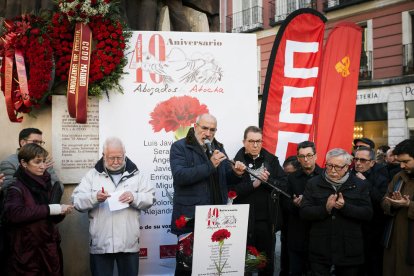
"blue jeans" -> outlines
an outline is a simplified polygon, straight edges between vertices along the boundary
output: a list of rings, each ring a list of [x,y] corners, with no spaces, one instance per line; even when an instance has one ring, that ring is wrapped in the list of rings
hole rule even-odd
[[[116,261],[119,276],[137,276],[139,268],[139,253],[124,253],[119,253],[95,254],[90,254],[90,260],[91,272],[93,276],[112,276],[114,268],[114,262]]]

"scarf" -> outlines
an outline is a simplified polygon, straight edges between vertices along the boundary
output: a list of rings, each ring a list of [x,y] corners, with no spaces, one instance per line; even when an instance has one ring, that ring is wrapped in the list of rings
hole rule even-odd
[[[325,169],[325,178],[328,183],[330,183],[335,190],[335,191],[339,191],[338,190],[342,185],[344,183],[348,180],[350,173],[349,175],[349,170],[341,179],[337,180],[334,180],[330,179]]]
[[[34,175],[25,169],[20,165],[14,176],[24,185],[28,188],[31,193],[36,204],[49,204],[50,198],[49,199],[51,188],[52,188],[50,175],[45,172],[45,174],[41,176]]]

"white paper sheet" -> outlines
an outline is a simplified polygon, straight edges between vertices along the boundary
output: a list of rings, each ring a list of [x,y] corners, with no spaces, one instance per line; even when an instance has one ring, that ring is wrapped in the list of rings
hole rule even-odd
[[[112,195],[108,198],[107,199],[109,206],[110,211],[115,211],[127,208],[129,207],[129,204],[127,203],[123,203],[119,201],[119,197],[122,196],[120,195],[126,191],[117,191],[109,194]]]

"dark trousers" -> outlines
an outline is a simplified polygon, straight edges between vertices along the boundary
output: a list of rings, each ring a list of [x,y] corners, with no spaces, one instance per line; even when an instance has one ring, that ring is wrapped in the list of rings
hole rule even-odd
[[[308,257],[308,252],[304,251],[299,251],[288,249],[289,255],[289,275],[292,276],[300,276],[307,273],[308,269],[307,263]]]
[[[311,267],[312,273],[313,276],[331,276],[331,271],[332,265],[329,264],[311,263]],[[339,266],[335,265],[335,276],[358,276],[359,269],[359,265],[351,266]]]
[[[274,265],[274,261],[275,239],[275,234],[272,232],[268,222],[266,221],[255,221],[254,230],[254,245],[259,252],[265,251],[268,261],[266,266],[263,270],[258,272],[258,275],[261,276],[273,275]]]
[[[284,226],[282,226],[280,238],[281,244],[280,266],[280,271],[279,276],[287,276],[289,273],[289,258],[287,242],[287,238],[288,232],[287,234],[287,229],[286,225]],[[284,219],[284,221],[288,221],[286,220]]]
[[[90,254],[90,260],[91,272],[93,276],[112,276],[114,268],[114,262],[116,261],[119,276],[137,276],[139,268],[139,253],[124,253],[119,253],[95,254]]]

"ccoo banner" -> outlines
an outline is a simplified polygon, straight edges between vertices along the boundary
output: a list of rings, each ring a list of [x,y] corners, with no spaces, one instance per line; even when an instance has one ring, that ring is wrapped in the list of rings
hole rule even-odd
[[[322,51],[326,17],[312,9],[299,9],[289,15],[280,28],[273,46],[270,58],[265,81],[259,123],[263,131],[263,147],[278,156],[281,163],[288,156],[296,154],[296,144],[309,139],[315,123],[314,115],[317,103],[319,67],[321,63]]]

